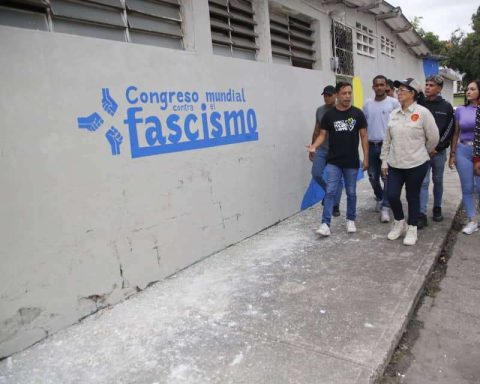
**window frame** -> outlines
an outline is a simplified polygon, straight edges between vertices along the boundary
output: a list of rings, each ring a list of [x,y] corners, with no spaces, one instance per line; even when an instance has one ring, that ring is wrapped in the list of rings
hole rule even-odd
[[[169,48],[184,49],[182,18],[182,4],[177,0],[38,0],[13,0],[0,7],[19,15],[19,20],[18,24],[6,23],[1,24],[23,28],[44,30],[50,32],[62,33],[135,43],[152,45]],[[22,24],[22,16],[28,13],[40,20],[41,16],[45,17],[46,28],[30,28]]]
[[[374,34],[372,29],[361,23],[357,21],[356,24],[356,53],[360,55],[372,58],[376,58],[376,45],[375,43],[376,37]]]
[[[354,75],[354,62],[353,39],[353,28],[336,20],[332,20],[331,28],[332,46],[333,56],[338,60],[338,64],[335,69],[336,74],[353,77]],[[348,35],[345,42],[341,46],[337,44],[337,38],[341,35]]]
[[[291,66],[309,69],[313,69],[316,62],[315,37],[314,39],[315,32],[312,26],[313,20],[307,16],[301,15],[297,15],[293,16],[270,10],[269,20],[272,52],[272,58],[275,62],[275,58],[280,59],[279,61],[289,62]]]
[[[213,53],[223,56],[256,60],[259,47],[257,43],[258,35],[256,31],[257,25],[255,18],[255,13],[252,0],[208,0]]]
[[[393,59],[395,58],[395,51],[397,47],[397,45],[393,40],[389,38],[382,34],[380,42],[381,48],[380,50],[382,54]]]

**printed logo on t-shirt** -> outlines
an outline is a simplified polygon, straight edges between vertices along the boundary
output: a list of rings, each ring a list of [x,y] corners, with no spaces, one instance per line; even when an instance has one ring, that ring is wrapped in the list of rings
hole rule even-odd
[[[352,131],[354,128],[357,120],[351,117],[346,120],[335,121],[334,123],[334,127],[336,132],[347,131]]]

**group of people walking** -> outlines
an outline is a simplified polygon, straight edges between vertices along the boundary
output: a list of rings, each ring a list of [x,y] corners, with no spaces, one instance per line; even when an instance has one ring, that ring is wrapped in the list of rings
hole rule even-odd
[[[364,103],[363,110],[352,106],[352,85],[345,82],[338,83],[336,87],[328,86],[323,89],[325,104],[317,109],[315,128],[311,144],[307,146],[309,157],[313,162],[312,176],[325,191],[321,224],[316,233],[329,237],[332,217],[341,215],[339,208],[343,185],[347,196],[346,228],[348,233],[356,232],[356,180],[359,166],[367,170],[382,222],[390,223],[390,209],[394,218],[393,225],[387,236],[391,241],[403,237],[404,245],[414,245],[417,241],[417,231],[428,225],[427,211],[430,177],[433,182],[433,205],[432,220],[442,221],[443,176],[447,157],[447,148],[451,145],[448,163],[451,168],[456,167],[460,178],[463,202],[469,221],[462,230],[466,235],[478,231],[474,193],[480,194],[480,81],[473,81],[468,86],[465,94],[466,104],[454,110],[450,103],[441,97],[443,78],[437,74],[426,78],[424,91],[422,84],[412,78],[392,82],[382,75],[374,76],[372,87],[375,96]],[[409,213],[406,220],[400,196],[404,185]],[[360,142],[363,153],[363,162],[360,166],[359,149]],[[397,98],[393,96],[396,87]]]

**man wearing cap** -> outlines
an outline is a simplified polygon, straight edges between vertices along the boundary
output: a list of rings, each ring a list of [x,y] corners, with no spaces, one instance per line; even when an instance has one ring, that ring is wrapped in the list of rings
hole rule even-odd
[[[323,177],[323,173],[325,166],[329,147],[327,140],[313,153],[309,153],[309,159],[313,162],[311,174],[314,179],[326,193],[326,182]],[[335,107],[336,99],[336,92],[335,87],[328,85],[323,90],[322,94],[325,104],[317,108],[316,113],[316,122],[312,138],[312,144],[314,143],[320,132],[320,123],[325,113],[330,109]],[[338,217],[340,214],[339,208],[343,185],[342,179],[340,180],[333,209],[333,216]]]
[[[361,139],[364,158],[363,163],[363,170],[368,169],[368,148],[367,123],[363,112],[352,105],[352,84],[341,82],[336,85],[337,97],[337,105],[325,113],[320,123],[320,132],[314,143],[307,146],[308,152],[315,153],[316,149],[327,140],[329,141],[326,170],[327,178],[327,186],[322,217],[322,224],[316,232],[323,236],[330,236],[330,225],[334,202],[340,180],[343,176],[347,198],[346,227],[347,233],[356,233],[356,187],[358,170],[360,162],[359,157],[359,143]]]
[[[452,105],[440,96],[443,86],[443,78],[437,74],[427,77],[425,85],[425,99],[421,104],[427,108],[432,113],[439,131],[440,139],[438,145],[432,153],[427,174],[423,182],[420,194],[420,213],[418,223],[418,229],[421,229],[428,225],[427,210],[429,191],[430,172],[432,174],[434,202],[433,205],[433,220],[438,222],[443,220],[442,212],[441,208],[443,192],[443,177],[446,160],[446,150],[450,144],[454,130],[454,111]]]
[[[398,89],[398,97],[401,107],[391,112],[381,153],[383,177],[387,176],[389,202],[395,219],[393,227],[386,237],[390,240],[396,240],[404,234],[403,245],[414,245],[417,241],[417,227],[420,208],[420,191],[423,180],[427,172],[431,154],[435,149],[439,140],[439,132],[432,115],[425,107],[418,105],[417,100],[422,91],[422,85],[412,77],[402,81],[395,81],[395,85]],[[400,196],[404,184],[408,206],[408,221],[406,226],[402,204]]]
[[[373,78],[373,83],[372,88],[375,94],[375,97],[367,100],[364,105],[363,111],[367,120],[368,128],[369,156],[369,167],[368,171],[369,179],[374,192],[375,198],[377,201],[377,208],[380,212],[380,221],[386,223],[390,222],[389,208],[386,178],[382,177],[383,185],[383,189],[380,182],[381,174],[381,165],[380,154],[390,114],[394,109],[400,107],[400,105],[397,99],[387,96],[386,92],[387,84],[387,78],[382,75],[378,75]]]

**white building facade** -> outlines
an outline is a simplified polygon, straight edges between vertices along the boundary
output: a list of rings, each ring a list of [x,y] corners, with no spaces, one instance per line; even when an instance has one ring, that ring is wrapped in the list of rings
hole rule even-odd
[[[22,0],[0,3],[0,76],[3,82],[0,91],[0,201],[1,270],[0,275],[0,357],[12,354],[106,306],[113,304],[172,274],[297,212],[310,177],[310,165],[305,148],[311,138],[316,108],[322,104],[321,90],[339,78],[356,79],[356,102],[371,96],[371,79],[379,73],[396,80],[414,76],[423,82],[422,57],[430,52],[398,9],[383,1],[155,0]]]

